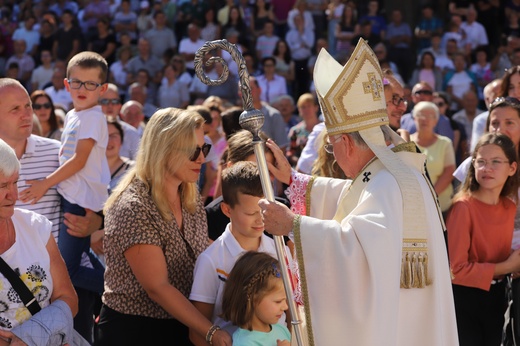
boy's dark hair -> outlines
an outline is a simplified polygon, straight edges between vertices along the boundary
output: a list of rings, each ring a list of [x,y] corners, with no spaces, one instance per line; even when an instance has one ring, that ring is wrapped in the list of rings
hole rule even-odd
[[[239,118],[243,111],[240,107],[233,107],[221,113],[222,123],[222,127],[227,140],[235,133],[242,129],[239,123]]]
[[[8,65],[7,70],[14,69],[19,69],[19,64],[16,62],[12,62]]]
[[[153,17],[154,19],[158,16],[156,15],[162,14],[164,15],[165,14],[164,11],[160,10],[156,10],[154,13]]]
[[[201,105],[196,105],[192,106],[188,106],[188,110],[197,112],[200,115],[204,118],[205,122],[205,124],[211,124],[213,120],[210,113],[210,109],[208,107]]]
[[[261,62],[262,62],[262,66],[263,65],[268,61],[270,61],[274,64],[276,64],[276,61],[274,57],[272,56],[267,56],[263,58]]]
[[[258,197],[263,197],[263,190],[257,165],[255,163],[247,161],[240,161],[225,169],[222,173],[222,192],[223,202],[227,204],[232,208],[239,203],[238,200],[238,194],[241,193],[247,195]]]
[[[67,66],[67,78],[70,78],[70,74],[73,67],[79,67],[85,69],[91,69],[98,68],[100,69],[100,73],[99,77],[102,83],[106,83],[108,72],[108,66],[107,62],[100,54],[93,52],[89,51],[85,51],[77,54],[71,58]]]

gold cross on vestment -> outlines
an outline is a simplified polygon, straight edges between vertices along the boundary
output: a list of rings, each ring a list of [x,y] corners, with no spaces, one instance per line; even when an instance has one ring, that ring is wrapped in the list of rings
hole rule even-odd
[[[366,94],[371,93],[374,101],[376,101],[381,100],[381,96],[383,89],[381,81],[377,79],[375,73],[367,73],[368,80],[367,82],[363,82],[363,87],[365,95]]]

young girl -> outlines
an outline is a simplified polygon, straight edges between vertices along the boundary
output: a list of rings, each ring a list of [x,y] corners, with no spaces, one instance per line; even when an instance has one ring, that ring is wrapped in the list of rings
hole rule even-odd
[[[222,305],[223,309],[222,317],[239,327],[233,335],[233,346],[239,346],[244,345],[289,346],[291,337],[289,330],[284,326],[277,323],[281,316],[288,307],[282,279],[277,260],[265,253],[249,251],[239,258],[235,264],[228,278],[224,289]]]
[[[520,271],[520,250],[511,251],[519,178],[517,170],[517,155],[514,144],[507,136],[500,134],[486,134],[479,141],[472,156],[472,163],[460,192],[454,198],[454,203],[447,220],[448,238],[448,245],[459,339],[460,345],[500,345],[506,307],[505,290],[505,275]]]

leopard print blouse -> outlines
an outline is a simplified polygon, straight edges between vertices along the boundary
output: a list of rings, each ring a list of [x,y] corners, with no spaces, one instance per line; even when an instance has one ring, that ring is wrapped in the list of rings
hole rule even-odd
[[[184,230],[180,230],[174,218],[170,221],[165,221],[161,216],[154,202],[150,193],[143,182],[136,178],[120,196],[106,213],[104,245],[106,262],[105,281],[105,291],[103,295],[103,302],[109,307],[121,313],[161,319],[173,318],[161,306],[151,300],[137,280],[124,256],[124,252],[134,245],[143,244],[159,246],[163,251],[167,263],[168,277],[171,284],[181,292],[184,296],[188,297],[192,286],[194,265],[199,254],[204,251],[208,244],[207,225],[206,216],[200,196],[195,214],[191,214],[183,208],[182,213]]]

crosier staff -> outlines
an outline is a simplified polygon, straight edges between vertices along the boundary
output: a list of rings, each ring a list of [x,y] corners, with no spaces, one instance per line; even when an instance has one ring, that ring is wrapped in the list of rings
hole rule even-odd
[[[195,71],[199,79],[205,84],[212,86],[223,84],[227,80],[229,73],[229,69],[225,60],[220,57],[212,57],[205,63],[208,65],[215,63],[221,63],[223,67],[222,75],[216,80],[212,80],[205,75],[203,68],[203,59],[206,54],[216,49],[221,49],[227,51],[238,66],[238,70],[244,111],[240,116],[240,123],[241,127],[251,132],[253,136],[253,140],[254,150],[259,170],[264,195],[267,200],[273,202],[275,201],[273,189],[270,181],[263,143],[259,136],[259,132],[264,122],[264,116],[261,111],[253,108],[253,101],[249,81],[249,74],[247,70],[245,61],[242,55],[235,45],[230,43],[226,40],[218,40],[207,42],[196,52],[194,60]],[[280,266],[286,294],[288,298],[288,304],[292,319],[291,323],[295,331],[296,341],[299,346],[303,346],[301,326],[301,321],[297,320],[298,314],[292,292],[292,287],[287,266],[287,256],[282,236],[274,236],[275,246]]]

